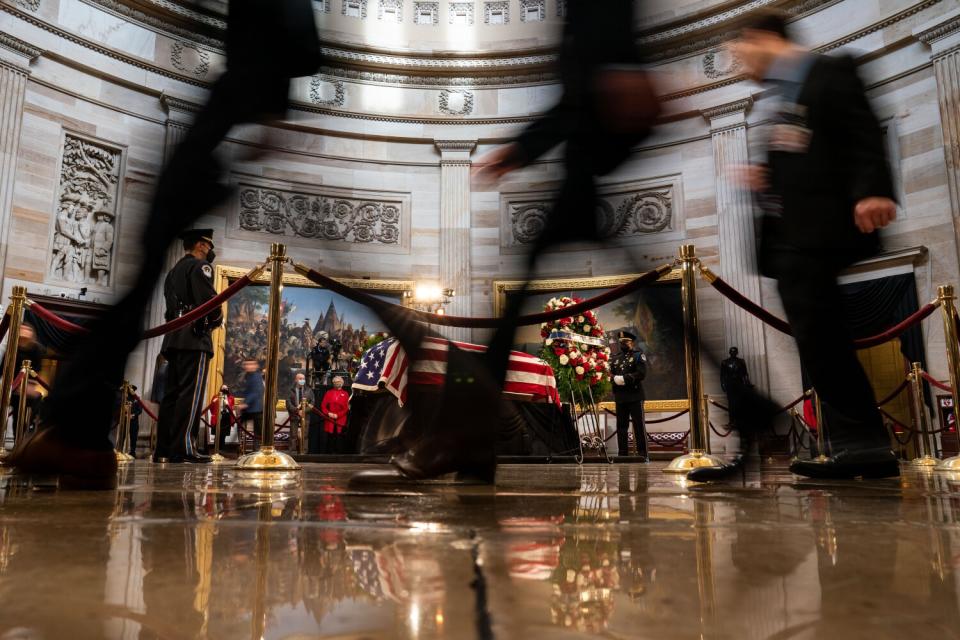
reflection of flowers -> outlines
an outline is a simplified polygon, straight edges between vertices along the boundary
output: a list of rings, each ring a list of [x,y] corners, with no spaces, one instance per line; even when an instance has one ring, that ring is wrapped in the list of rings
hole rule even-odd
[[[575,546],[571,549],[564,548],[561,557],[561,565],[555,573],[551,601],[551,617],[554,624],[584,632],[598,633],[606,629],[614,608],[614,592],[620,588],[620,573],[613,560],[616,550],[609,545],[601,545],[599,549],[580,550]]]
[[[593,339],[604,337],[604,330],[595,312],[591,310],[580,315],[563,318],[556,321],[541,324],[540,332],[545,344],[539,356],[553,368],[561,396],[580,395],[584,397],[591,395],[596,399],[605,396],[610,389],[609,366],[610,348],[569,339],[549,337],[557,330]],[[580,298],[553,297],[545,304],[545,311],[552,311],[569,307],[582,302]]]

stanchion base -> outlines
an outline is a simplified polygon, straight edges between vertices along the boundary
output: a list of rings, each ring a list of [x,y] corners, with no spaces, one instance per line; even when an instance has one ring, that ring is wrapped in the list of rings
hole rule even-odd
[[[215,453],[210,456],[210,463],[215,465],[227,463],[228,459],[224,456],[218,453]]]
[[[937,471],[950,472],[960,472],[960,456],[955,456],[953,457],[942,460],[937,467]]]
[[[725,465],[722,460],[703,451],[692,450],[688,453],[673,459],[668,466],[663,469],[663,473],[671,473],[684,474],[696,468],[711,467],[719,467]]]
[[[925,469],[932,469],[939,466],[941,461],[929,455],[924,455],[909,462],[910,466]]]
[[[261,471],[266,470],[284,470],[293,471],[302,469],[298,463],[289,455],[283,452],[278,451],[272,447],[265,447],[257,451],[247,454],[241,457],[237,460],[235,468],[239,470]]]
[[[129,454],[121,451],[115,451],[115,456],[118,463],[127,463],[131,462],[135,460],[135,458]]]

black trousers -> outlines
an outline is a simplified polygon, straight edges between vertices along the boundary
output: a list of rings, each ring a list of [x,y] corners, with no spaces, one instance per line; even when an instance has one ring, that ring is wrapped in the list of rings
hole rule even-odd
[[[852,334],[844,312],[844,299],[837,280],[840,267],[823,257],[784,250],[772,258],[779,291],[798,349],[802,365],[823,405],[827,432],[833,450],[890,446],[870,382],[856,354]]]
[[[139,416],[131,417],[130,423],[129,444],[129,454],[136,457],[137,447],[137,443],[139,435]]]
[[[624,456],[629,455],[628,442],[628,432],[632,421],[637,449],[637,456],[647,456],[647,442],[644,417],[644,400],[626,402],[615,402],[618,451],[618,456]]]
[[[210,354],[200,351],[172,350],[164,353],[169,363],[165,390],[159,411],[157,448],[155,456],[177,461],[187,456],[194,456],[198,452],[191,436],[198,429],[204,394],[204,390]]]

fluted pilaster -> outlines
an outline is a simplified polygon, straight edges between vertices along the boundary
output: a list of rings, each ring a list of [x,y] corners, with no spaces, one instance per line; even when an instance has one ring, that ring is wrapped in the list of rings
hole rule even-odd
[[[470,258],[471,196],[470,173],[471,163],[470,156],[477,142],[473,140],[436,140],[435,143],[441,155],[440,252],[440,283],[442,287],[455,289],[456,295],[446,311],[452,315],[469,316],[471,312],[471,275]],[[451,339],[468,341],[472,338],[469,329],[445,328],[443,332]]]
[[[19,151],[24,102],[30,63],[40,55],[42,51],[0,30],[0,274],[4,274],[6,261],[18,154]]]
[[[931,47],[934,68],[938,91],[938,97],[941,119],[943,142],[956,246],[960,254],[960,8],[920,28],[914,32],[915,37]]]
[[[746,115],[752,105],[752,99],[748,98],[702,111],[710,125],[713,143],[721,277],[753,301],[760,303],[760,277],[758,271],[756,237],[752,198],[748,190],[741,186],[740,175],[749,162],[746,122]],[[724,300],[724,329],[728,347],[737,346],[749,369],[752,380],[757,387],[763,389],[767,387],[766,351],[763,325],[760,321],[730,302]]]

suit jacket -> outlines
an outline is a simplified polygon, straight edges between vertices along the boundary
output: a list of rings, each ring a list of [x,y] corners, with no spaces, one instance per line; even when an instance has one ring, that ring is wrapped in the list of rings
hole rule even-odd
[[[291,419],[291,423],[298,425],[300,420],[299,413],[299,405],[297,401],[297,393],[298,387],[295,385],[290,391],[286,400],[286,407]],[[300,388],[302,396],[311,405],[315,405],[315,396],[313,391],[309,386],[305,385]]]
[[[213,282],[213,267],[207,262],[187,253],[182,257],[166,276],[164,283],[164,294],[166,305],[165,319],[170,322],[184,312],[201,305],[217,295]],[[165,335],[162,343],[161,352],[165,353],[169,350],[182,350],[203,351],[213,354],[211,331],[222,323],[223,317],[222,308],[217,307],[204,318]]]
[[[771,126],[768,159],[770,174],[770,194],[775,205],[767,210],[763,219],[760,264],[765,275],[777,277],[780,253],[794,251],[811,252],[821,255],[839,268],[874,254],[879,250],[878,233],[862,234],[854,224],[854,206],[860,199],[873,196],[894,198],[895,194],[885,150],[882,129],[870,106],[853,59],[816,56],[794,103],[785,101]],[[800,140],[796,146],[778,144],[785,137],[789,140]]]

